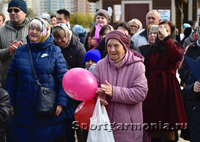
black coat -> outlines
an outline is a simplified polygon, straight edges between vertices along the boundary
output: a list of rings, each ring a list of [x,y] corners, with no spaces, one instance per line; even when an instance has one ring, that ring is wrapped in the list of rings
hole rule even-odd
[[[196,44],[196,40],[195,43],[189,46],[189,47],[185,55],[186,55],[194,60],[196,60],[200,55],[200,46],[199,48]],[[184,60],[181,68],[179,74],[180,74],[181,82],[186,83],[190,73],[190,69],[188,65],[185,60]]]
[[[139,48],[141,55],[145,56],[145,54],[147,50],[151,45],[149,44],[145,44],[147,45],[143,45],[139,47]]]
[[[194,84],[196,81],[196,80],[192,73],[190,73],[190,75],[186,84],[186,92],[188,96],[189,97],[190,97],[194,100],[195,104],[191,125],[190,134],[190,138],[191,142],[199,142],[200,138],[200,110],[200,93],[195,93],[193,90]],[[200,56],[198,59],[197,57],[197,62],[199,62],[200,64]]]
[[[194,112],[195,102],[190,96],[190,95],[185,92],[185,89],[182,90],[183,100],[184,104],[187,117],[189,131],[190,133],[190,130],[192,123],[191,123],[193,118]],[[181,84],[186,83],[189,77],[191,71],[186,61],[184,60],[181,68],[179,72],[181,81]],[[186,55],[194,60],[196,60],[200,55],[200,46],[199,48],[196,44],[196,40],[195,43],[189,46],[189,48],[188,48],[186,53],[184,54]]]
[[[1,85],[0,86],[0,142],[4,142],[5,131],[6,127],[6,123],[9,118],[10,114],[11,116],[11,111],[10,98],[8,92],[3,89]]]
[[[84,58],[86,53],[86,51],[83,44],[80,42],[79,38],[74,35],[73,34],[70,42],[70,43],[67,48],[63,49],[61,48],[63,55],[69,67],[69,68],[73,68],[78,67],[85,68]]]

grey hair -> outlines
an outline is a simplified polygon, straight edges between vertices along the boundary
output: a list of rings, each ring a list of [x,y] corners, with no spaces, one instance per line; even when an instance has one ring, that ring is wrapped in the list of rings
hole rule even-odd
[[[160,19],[161,17],[159,12],[155,10],[153,10],[149,11],[146,15],[146,20],[147,18],[150,13],[154,13],[157,18]]]
[[[114,39],[109,39],[107,43],[109,43]]]
[[[42,32],[42,21],[41,21],[38,19],[33,19],[30,23],[29,28],[32,27],[39,27]]]

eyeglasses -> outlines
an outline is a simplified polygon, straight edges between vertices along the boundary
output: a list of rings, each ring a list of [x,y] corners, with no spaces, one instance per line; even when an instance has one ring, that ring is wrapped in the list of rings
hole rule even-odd
[[[10,13],[12,13],[13,10],[16,14],[17,13],[21,10],[19,9],[9,9],[7,11]]]
[[[66,38],[64,37],[60,38],[62,37],[54,37],[55,41],[60,41],[58,40],[62,41]]]
[[[134,25],[129,25],[133,28],[140,28]]]

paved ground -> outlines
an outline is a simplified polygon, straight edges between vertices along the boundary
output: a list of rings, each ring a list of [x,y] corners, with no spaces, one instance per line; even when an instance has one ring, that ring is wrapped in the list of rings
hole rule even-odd
[[[179,137],[179,141],[177,142],[189,142],[191,141],[187,141]],[[180,130],[178,133],[180,137]]]

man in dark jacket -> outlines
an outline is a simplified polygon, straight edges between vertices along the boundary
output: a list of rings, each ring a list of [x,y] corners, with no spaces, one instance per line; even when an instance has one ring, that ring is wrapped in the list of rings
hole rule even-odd
[[[10,99],[8,92],[7,92],[3,89],[1,83],[0,86],[0,142],[5,142],[5,137],[6,123],[8,119],[11,114],[11,110]]]
[[[62,23],[63,23],[68,26],[69,30],[71,28],[70,25],[69,21],[70,19],[70,15],[69,11],[68,11],[65,9],[60,9],[57,11],[56,20],[57,24]]]

